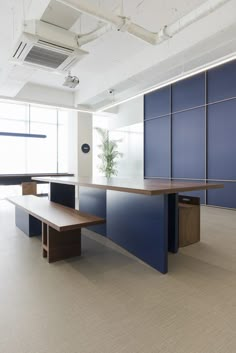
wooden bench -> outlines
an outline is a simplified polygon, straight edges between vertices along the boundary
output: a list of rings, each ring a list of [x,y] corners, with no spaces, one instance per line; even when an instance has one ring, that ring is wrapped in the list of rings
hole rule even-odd
[[[92,215],[86,214],[74,209],[52,202],[47,199],[31,195],[26,195],[22,196],[19,196],[6,199],[18,208],[26,212],[32,216],[38,219],[42,222],[42,239],[43,257],[46,257],[49,263],[68,258],[81,255],[81,228],[94,225],[105,223],[105,219]]]

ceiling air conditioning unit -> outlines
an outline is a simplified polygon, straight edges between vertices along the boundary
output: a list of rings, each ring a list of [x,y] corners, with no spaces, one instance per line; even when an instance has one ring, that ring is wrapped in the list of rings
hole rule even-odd
[[[11,61],[15,63],[33,66],[33,67],[51,71],[55,71],[64,72],[69,71],[72,66],[84,57],[88,53],[78,47],[77,40],[78,35],[77,34],[64,29],[39,20],[32,20],[24,22],[24,31],[21,36],[14,49]]]

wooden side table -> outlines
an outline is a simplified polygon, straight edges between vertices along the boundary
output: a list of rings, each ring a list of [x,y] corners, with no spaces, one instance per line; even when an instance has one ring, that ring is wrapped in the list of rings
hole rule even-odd
[[[36,195],[37,193],[37,183],[35,182],[24,182],[20,185],[22,185],[22,195]]]
[[[179,198],[179,247],[184,247],[195,243],[200,241],[200,198],[197,197],[185,196],[180,195]]]

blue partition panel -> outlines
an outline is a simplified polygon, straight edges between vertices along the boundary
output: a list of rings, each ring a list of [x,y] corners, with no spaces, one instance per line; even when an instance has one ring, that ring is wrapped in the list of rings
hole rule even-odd
[[[144,128],[144,152],[145,168],[144,173],[145,177],[170,177],[170,169],[171,147],[171,119],[169,115],[165,117],[159,118],[147,121],[145,121]]]
[[[208,103],[214,102],[225,99],[236,97],[236,61],[234,61],[215,68],[208,71]]]
[[[66,184],[56,183],[51,182],[50,185],[50,201],[61,204],[68,207],[75,208],[75,186]]]
[[[226,101],[208,106],[208,179],[219,179],[236,180],[236,99],[228,101]]]
[[[207,190],[207,204],[209,205],[213,205],[223,207],[232,208],[236,208],[236,182],[225,182],[223,181],[218,183],[224,183],[224,188],[222,189]]]
[[[107,234],[110,239],[161,272],[166,273],[168,269],[168,199],[166,195],[151,196],[107,190]]]
[[[172,112],[182,111],[183,110],[200,106],[205,104],[205,72],[197,75],[183,80],[176,83],[172,85]]]
[[[205,179],[205,108],[197,108],[181,113],[173,114],[172,123],[172,178],[179,178]]]
[[[106,219],[106,190],[99,189],[79,186],[79,210],[86,213],[93,214],[91,215],[99,216]],[[97,225],[89,227],[88,228],[95,232],[96,232],[102,235],[106,236],[106,224],[101,224],[103,225]]]
[[[152,92],[144,96],[144,119],[148,119],[156,117],[170,114],[171,110],[171,89],[170,85],[160,89]]]

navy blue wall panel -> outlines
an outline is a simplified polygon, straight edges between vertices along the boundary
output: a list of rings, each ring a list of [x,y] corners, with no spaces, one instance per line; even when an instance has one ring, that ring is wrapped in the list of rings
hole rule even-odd
[[[208,103],[214,102],[225,99],[236,97],[236,61],[231,62],[208,71]]]
[[[170,85],[165,87],[158,90],[145,95],[144,100],[144,119],[147,119],[156,117],[170,114],[171,110],[171,89]]]
[[[166,116],[161,118],[145,121],[145,152],[144,150],[145,169],[144,173],[145,177],[170,177],[170,167],[171,149],[170,145],[171,133],[170,131],[171,127],[171,120],[170,116]]]
[[[171,86],[166,87],[146,95],[145,100],[145,139],[144,146],[145,154],[144,158],[145,172],[145,177],[166,177],[192,179],[206,179],[204,178],[223,180],[236,180],[236,140],[235,136],[236,126],[236,86],[236,60],[210,70],[206,73],[201,73],[184,80],[175,83]],[[229,183],[224,190],[212,190],[208,192],[209,203],[227,207],[235,207],[235,186]],[[201,197],[201,203],[205,203],[205,192],[201,191],[187,194]],[[147,120],[167,114],[166,120]],[[168,115],[171,111],[167,109],[171,109],[172,119],[172,131],[169,135],[171,121]],[[207,132],[205,123],[205,109],[207,109]],[[207,176],[204,168],[207,160]],[[207,147],[205,145],[206,132],[207,134]],[[171,159],[171,172],[169,165]],[[207,93],[205,91],[207,82]],[[169,100],[171,95],[171,105]]]
[[[197,108],[181,113],[173,114],[172,121],[172,178],[180,178],[203,179],[205,178],[205,108]]]
[[[172,112],[182,111],[183,110],[203,105],[205,104],[205,72],[178,82],[172,85]]]
[[[208,106],[208,179],[219,179],[236,180],[236,135],[235,137],[236,129],[236,99],[232,100],[226,101]]]
[[[216,189],[207,191],[207,204],[209,205],[213,205],[223,207],[232,208],[236,208],[236,182],[221,182],[225,185],[223,189]]]

